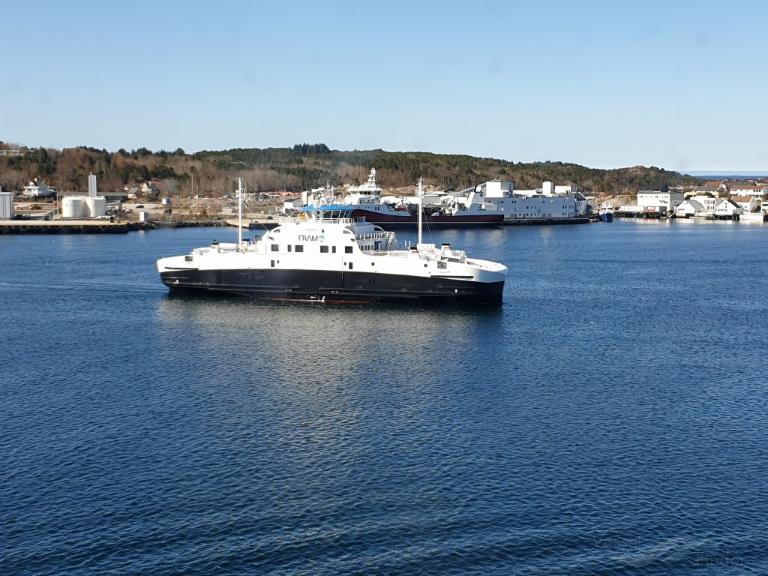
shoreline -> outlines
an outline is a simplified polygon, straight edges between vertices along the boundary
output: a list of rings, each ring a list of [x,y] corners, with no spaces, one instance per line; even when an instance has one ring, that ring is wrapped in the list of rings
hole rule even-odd
[[[162,228],[210,227],[226,226],[226,222],[218,220],[163,222],[118,222],[78,220],[74,221],[47,221],[25,220],[9,220],[0,222],[0,235],[47,234],[123,234],[135,231],[147,231]]]

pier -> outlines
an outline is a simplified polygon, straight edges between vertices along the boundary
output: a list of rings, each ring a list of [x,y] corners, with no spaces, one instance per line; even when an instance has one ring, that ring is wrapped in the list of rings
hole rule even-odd
[[[151,230],[159,228],[206,227],[227,225],[222,221],[216,220],[168,221],[159,221],[139,222],[135,221],[113,222],[105,220],[1,220],[0,225],[0,235],[7,234],[119,234],[142,230]]]

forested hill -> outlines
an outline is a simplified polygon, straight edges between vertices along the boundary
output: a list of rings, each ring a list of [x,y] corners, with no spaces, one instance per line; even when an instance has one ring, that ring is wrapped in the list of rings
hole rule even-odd
[[[587,191],[618,193],[657,188],[663,185],[690,185],[698,183],[699,179],[655,167],[636,167],[608,170],[597,169],[561,162],[517,163],[499,159],[420,152],[390,152],[381,150],[347,151],[330,150],[325,144],[302,144],[287,148],[255,148],[208,151],[187,154],[181,149],[171,152],[144,149],[112,152],[88,147],[63,149],[23,149],[20,156],[0,156],[0,185],[7,190],[18,190],[28,181],[38,177],[62,191],[87,189],[87,174],[93,171],[99,178],[99,190],[118,190],[150,179],[158,181],[164,192],[186,195],[193,192],[218,195],[230,192],[237,177],[243,177],[249,190],[257,191],[278,190],[299,191],[327,184],[338,185],[364,182],[371,167],[376,167],[378,183],[385,188],[410,186],[422,175],[426,184],[455,190],[492,179],[514,180],[517,189],[538,188],[545,179],[560,184],[575,184]],[[12,147],[0,142],[0,150]]]

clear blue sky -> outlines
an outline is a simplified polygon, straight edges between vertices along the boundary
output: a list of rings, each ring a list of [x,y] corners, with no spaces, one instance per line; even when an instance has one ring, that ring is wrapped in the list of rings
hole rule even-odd
[[[285,146],[301,142],[323,142],[335,149],[415,150],[497,157],[515,161],[559,160],[597,167],[655,165],[678,170],[725,169],[768,170],[768,76],[765,72],[768,59],[768,3],[759,1],[482,1],[473,2],[363,1],[282,2],[232,1],[54,1],[0,0],[2,52],[0,59],[0,140],[52,147],[87,145],[101,148],[202,149]]]

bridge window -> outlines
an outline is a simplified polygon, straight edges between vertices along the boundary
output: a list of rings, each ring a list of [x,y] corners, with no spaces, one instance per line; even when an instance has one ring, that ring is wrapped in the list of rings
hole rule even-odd
[[[320,253],[328,253],[329,251],[328,246],[322,245],[320,247]]]
[[[279,249],[279,245],[275,244],[272,244],[271,247],[271,251],[278,251]]]
[[[336,246],[332,246],[332,253],[336,253]]]
[[[303,245],[296,245],[295,248],[295,252],[303,252]]]
[[[352,246],[346,246],[345,249],[345,253],[349,254],[353,253],[353,249]]]

